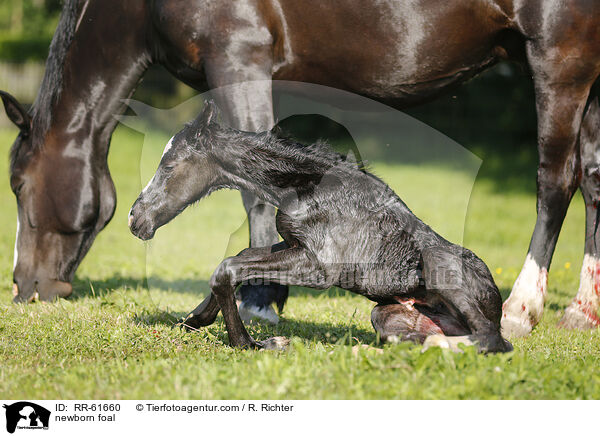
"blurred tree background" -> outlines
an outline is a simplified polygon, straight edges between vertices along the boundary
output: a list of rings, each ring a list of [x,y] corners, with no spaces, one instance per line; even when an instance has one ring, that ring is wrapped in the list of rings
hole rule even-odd
[[[430,103],[410,109],[406,112],[445,134],[480,157],[485,161],[479,176],[495,178],[501,189],[512,188],[534,191],[535,187],[535,172],[537,163],[535,110],[531,78],[526,71],[515,65],[503,63]],[[9,91],[26,104],[30,104],[35,97],[43,72],[43,66],[62,5],[62,0],[3,0],[0,4],[0,88]],[[192,89],[174,79],[161,66],[154,66],[149,71],[133,97],[155,107],[166,108],[174,106],[196,94]],[[305,139],[323,137],[334,141],[348,136],[343,127],[322,117],[301,117],[286,123],[286,127]],[[381,158],[393,159],[393,150],[388,150],[389,155]],[[5,122],[5,117],[0,117]]]
[[[61,7],[61,0],[4,0],[0,5],[0,59],[16,62],[37,61],[45,59],[50,41],[57,23]]]

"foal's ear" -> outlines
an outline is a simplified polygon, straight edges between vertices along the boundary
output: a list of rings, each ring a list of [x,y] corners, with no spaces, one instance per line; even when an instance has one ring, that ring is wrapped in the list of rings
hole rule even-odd
[[[204,109],[201,115],[200,120],[203,125],[206,126],[216,121],[219,111],[218,107],[216,105],[213,100],[207,100],[205,103]]]
[[[2,99],[6,113],[9,119],[20,129],[23,134],[28,135],[31,129],[31,118],[19,102],[11,95],[3,91],[0,91],[0,98]]]

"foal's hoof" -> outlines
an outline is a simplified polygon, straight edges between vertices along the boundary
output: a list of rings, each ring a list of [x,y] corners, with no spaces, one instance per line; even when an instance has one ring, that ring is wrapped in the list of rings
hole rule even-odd
[[[173,329],[178,327],[183,329],[188,332],[194,331],[198,331],[198,327],[193,326],[186,318],[181,318],[177,320],[177,322],[173,325]]]
[[[586,307],[573,306],[578,303],[572,303],[565,311],[565,313],[558,324],[558,328],[570,329],[587,330],[597,328],[600,326],[600,321],[594,309]]]
[[[261,341],[257,341],[258,347],[264,350],[285,350],[288,346],[290,342],[288,338],[281,336],[274,337]]]
[[[438,347],[443,349],[447,349],[453,352],[457,353],[461,353],[464,351],[457,345],[462,344],[468,346],[476,345],[466,336],[447,336],[440,334],[431,335],[426,338],[423,344],[422,352],[424,352],[428,349],[432,347]]]
[[[242,302],[238,305],[238,310],[240,317],[245,324],[251,324],[255,322],[262,322],[271,324],[275,325],[279,323],[279,318],[272,306],[260,307],[255,306],[246,304]]]
[[[180,318],[173,326],[173,328],[178,327],[182,328],[188,332],[194,332],[199,330],[202,328],[207,326],[211,324],[206,322],[202,317],[190,314],[186,317]]]

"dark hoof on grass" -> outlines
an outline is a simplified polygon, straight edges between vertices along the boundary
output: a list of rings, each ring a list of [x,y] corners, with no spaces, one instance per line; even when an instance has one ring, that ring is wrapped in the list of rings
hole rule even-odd
[[[206,320],[199,319],[200,317],[189,316],[187,317],[181,318],[174,324],[172,328],[181,328],[188,332],[193,332],[197,331],[201,328],[211,324],[211,323],[202,322]]]

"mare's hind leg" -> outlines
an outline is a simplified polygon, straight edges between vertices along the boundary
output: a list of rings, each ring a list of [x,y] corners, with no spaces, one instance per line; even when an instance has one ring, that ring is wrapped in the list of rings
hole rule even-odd
[[[572,329],[588,329],[600,326],[600,320],[597,314],[600,303],[600,102],[596,94],[587,109],[581,131],[580,140],[580,154],[582,173],[581,189],[586,207],[586,222],[585,253],[581,271],[579,291],[569,306],[560,322],[559,326]]]
[[[562,224],[570,201],[578,185],[578,155],[577,144],[584,111],[596,68],[595,61],[582,54],[583,46],[566,42],[564,46],[558,45],[562,38],[584,33],[576,29],[561,29],[560,33],[549,37],[556,38],[554,47],[566,47],[560,50],[549,48],[543,40],[531,40],[527,47],[529,62],[534,74],[538,120],[538,142],[539,164],[537,179],[537,218],[525,263],[503,308],[502,329],[504,335],[516,337],[528,335],[542,317],[547,288],[548,271]],[[567,47],[573,47],[573,53],[569,52]]]

